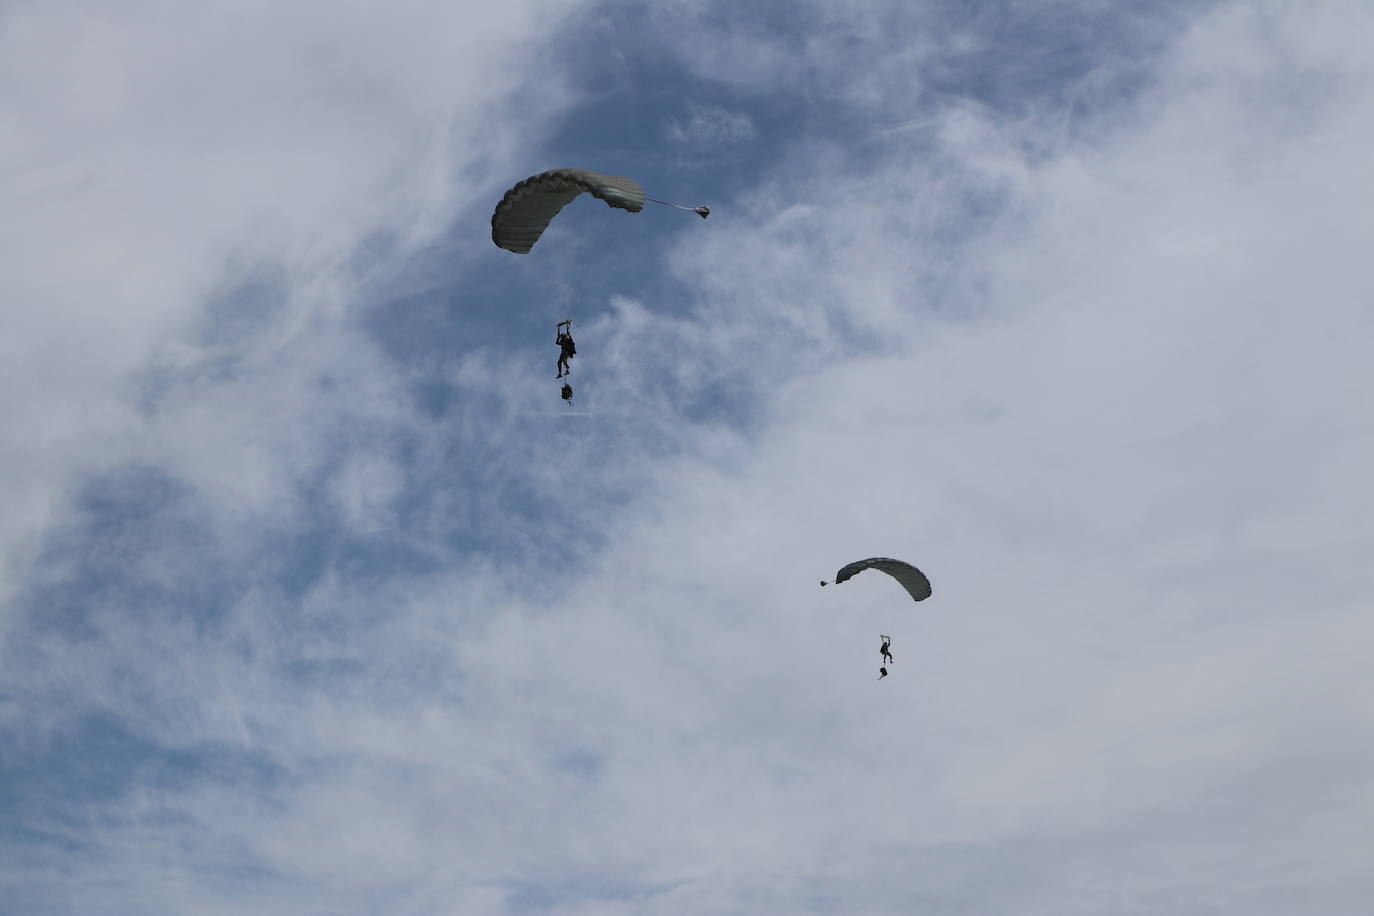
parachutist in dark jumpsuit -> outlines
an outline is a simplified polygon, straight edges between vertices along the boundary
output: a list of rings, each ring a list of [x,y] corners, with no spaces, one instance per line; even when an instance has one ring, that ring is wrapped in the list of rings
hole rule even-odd
[[[884,664],[891,664],[893,661],[893,657],[889,650],[890,644],[890,637],[885,635],[880,634],[880,637],[883,641],[880,650]]]
[[[557,362],[558,374],[555,378],[561,378],[570,373],[570,369],[568,365],[568,360],[576,356],[575,344],[570,333],[570,321],[558,323],[555,343],[560,347],[560,355]]]

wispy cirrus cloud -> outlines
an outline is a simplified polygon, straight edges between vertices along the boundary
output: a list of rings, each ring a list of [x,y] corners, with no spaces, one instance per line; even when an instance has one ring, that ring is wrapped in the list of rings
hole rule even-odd
[[[704,106],[688,102],[686,118],[670,118],[666,121],[664,130],[667,138],[673,142],[693,144],[729,144],[748,140],[755,134],[752,120],[743,112],[734,112],[718,106]]]

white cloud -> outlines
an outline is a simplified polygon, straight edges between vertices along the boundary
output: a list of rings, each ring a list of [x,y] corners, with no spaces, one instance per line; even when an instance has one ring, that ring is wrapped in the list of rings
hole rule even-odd
[[[731,111],[720,106],[704,105],[688,102],[687,107],[688,113],[686,119],[668,118],[665,127],[665,135],[671,142],[714,145],[735,143],[750,140],[755,132],[752,119],[743,112]]]
[[[984,105],[940,103],[930,135],[894,134],[875,161],[853,162],[830,140],[798,143],[748,200],[726,201],[671,259],[691,306],[673,315],[624,297],[580,331],[579,397],[594,405],[583,424],[542,417],[549,381],[492,350],[454,366],[464,406],[428,424],[403,406],[406,377],[337,319],[352,300],[351,277],[310,256],[288,262],[292,298],[272,331],[219,353],[208,343],[162,351],[163,371],[181,374],[137,429],[152,443],[119,454],[155,455],[200,495],[234,571],[248,574],[270,546],[267,503],[322,480],[342,521],[363,529],[398,521],[399,461],[381,444],[392,431],[408,435],[435,483],[430,512],[408,530],[435,566],[355,577],[343,562],[298,594],[271,576],[207,624],[171,605],[135,615],[109,597],[87,642],[58,632],[28,639],[11,723],[45,704],[52,727],[97,705],[161,748],[221,748],[234,765],[172,785],[140,772],[141,791],[91,803],[89,820],[63,835],[96,851],[56,860],[44,847],[0,874],[32,912],[105,906],[143,912],[895,912],[1351,912],[1371,893],[1360,841],[1369,789],[1370,517],[1369,247],[1374,233],[1361,154],[1373,125],[1369,14],[1236,5],[1206,17],[1162,59],[1152,90],[1075,141],[1054,121],[1004,120]],[[444,513],[490,495],[441,476],[453,451],[473,467],[505,459],[537,508],[528,518],[493,504],[476,534],[519,542],[562,524],[576,567],[521,559],[483,566],[445,542]],[[907,556],[931,574],[936,594],[917,607],[875,572],[822,591],[815,582],[860,555]],[[135,411],[99,403],[95,431],[117,438]],[[875,684],[878,632],[895,634],[893,677]],[[185,556],[165,550],[146,561],[175,580]],[[365,234],[360,227],[325,246],[336,257]],[[62,881],[76,861],[87,884]],[[344,393],[311,393],[326,378]]]
[[[124,7],[116,15],[98,5],[23,5],[8,11],[2,51],[11,139],[4,151],[3,299],[7,315],[3,357],[4,458],[15,496],[0,531],[6,557],[31,556],[48,510],[74,476],[131,460],[148,460],[140,442],[151,436],[191,452],[217,439],[216,456],[189,454],[190,474],[221,457],[238,467],[274,464],[276,420],[289,440],[312,392],[297,390],[289,403],[245,392],[263,379],[259,367],[292,376],[275,383],[303,384],[308,375],[272,364],[285,359],[332,360],[345,387],[366,371],[345,361],[370,358],[337,324],[369,278],[349,259],[368,240],[389,239],[401,252],[432,241],[457,211],[485,189],[490,169],[560,101],[560,92],[541,78],[534,48],[560,16],[545,4],[513,4],[477,16],[416,2],[378,11],[246,8],[239,4]],[[205,391],[193,407],[210,438],[185,441],[192,428],[137,416],[128,383],[156,354],[181,345],[183,371],[190,370],[207,297],[264,275],[277,278],[274,301],[242,353],[203,352],[210,369],[230,358],[247,360],[237,390]],[[237,496],[265,506],[281,500],[286,481],[261,478]],[[12,591],[23,566],[5,571],[0,594]]]

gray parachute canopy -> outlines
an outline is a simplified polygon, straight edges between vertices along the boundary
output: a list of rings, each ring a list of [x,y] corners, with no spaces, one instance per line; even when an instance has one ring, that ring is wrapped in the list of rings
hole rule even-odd
[[[886,573],[898,581],[915,601],[925,600],[932,594],[931,584],[925,575],[917,568],[906,562],[889,558],[876,557],[850,563],[838,571],[834,580],[836,584],[843,583],[855,575],[867,569],[874,568]]]
[[[577,169],[555,169],[532,176],[518,183],[508,191],[497,205],[491,219],[493,241],[499,247],[518,254],[528,253],[552,220],[565,205],[584,192],[604,201],[609,206],[636,213],[642,210],[645,199],[643,188],[634,180],[620,176],[610,176]]]

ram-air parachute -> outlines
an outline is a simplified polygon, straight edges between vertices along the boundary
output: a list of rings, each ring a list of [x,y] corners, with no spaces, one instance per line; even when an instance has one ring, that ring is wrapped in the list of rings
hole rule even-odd
[[[875,557],[851,563],[841,568],[837,573],[834,580],[835,584],[843,583],[855,575],[870,568],[877,569],[890,575],[906,590],[913,600],[920,601],[929,597],[932,593],[931,585],[927,577],[917,568],[906,562],[889,558]],[[821,586],[828,585],[826,581],[821,581]]]
[[[687,207],[647,198],[641,185],[630,178],[600,174],[578,169],[554,169],[527,178],[508,190],[496,207],[491,220],[493,241],[499,247],[518,254],[527,254],[559,211],[580,194],[588,193],[612,207],[638,214],[647,200],[695,213],[705,219],[710,211],[708,207]]]

